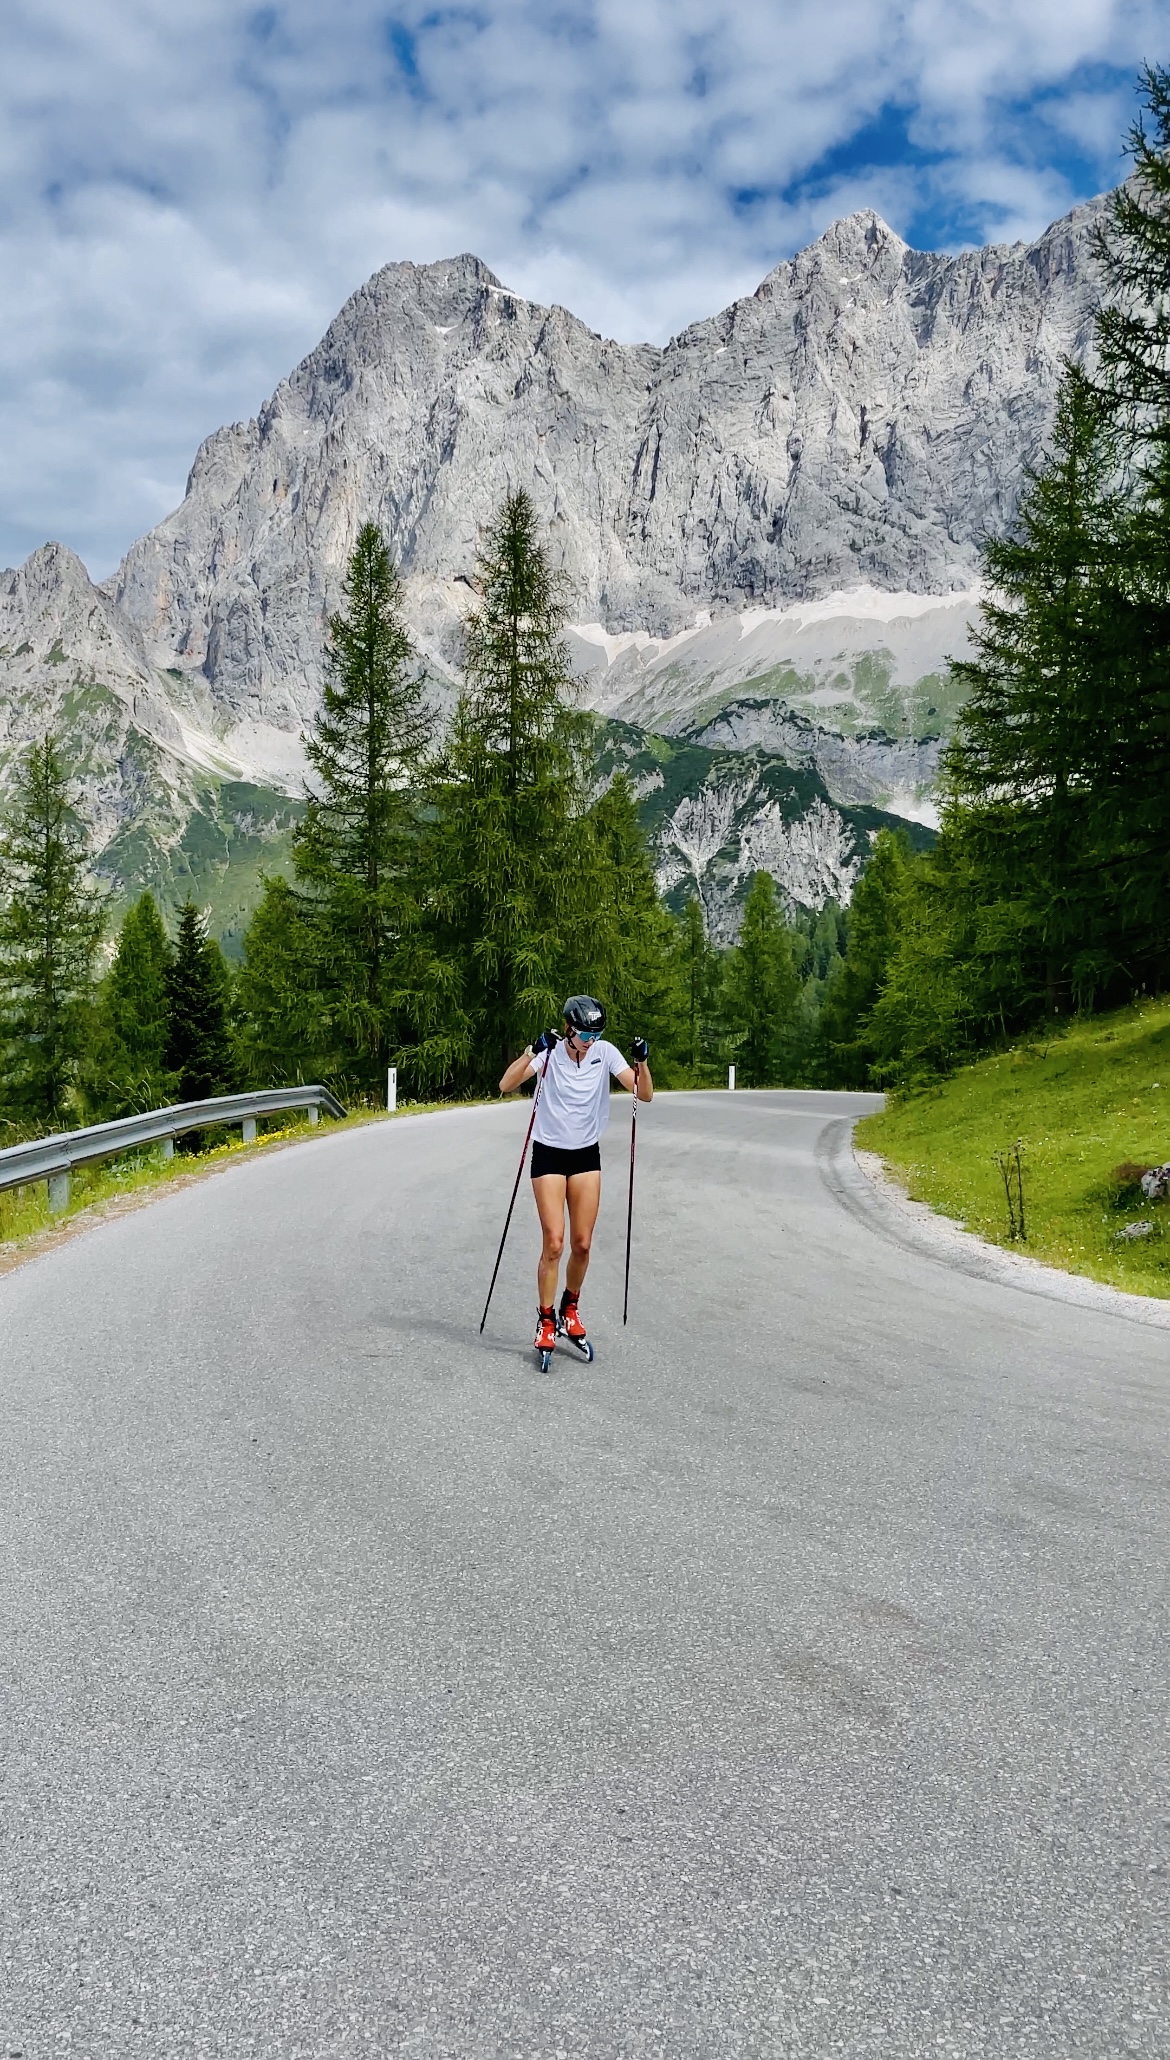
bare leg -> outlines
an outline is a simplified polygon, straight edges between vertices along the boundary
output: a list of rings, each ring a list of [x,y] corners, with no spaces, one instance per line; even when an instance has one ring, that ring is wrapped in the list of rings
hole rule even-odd
[[[574,1296],[580,1291],[589,1265],[592,1236],[599,1208],[602,1176],[598,1170],[570,1175],[566,1183],[570,1231],[570,1256],[566,1272],[566,1287]]]
[[[538,1267],[538,1298],[541,1309],[555,1306],[561,1256],[563,1252],[565,1229],[566,1177],[559,1174],[545,1174],[533,1179],[532,1186],[542,1230],[542,1252]]]

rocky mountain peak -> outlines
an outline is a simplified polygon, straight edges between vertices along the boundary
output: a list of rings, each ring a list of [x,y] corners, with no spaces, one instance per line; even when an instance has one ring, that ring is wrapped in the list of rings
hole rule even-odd
[[[149,675],[142,636],[136,625],[90,580],[83,562],[67,545],[51,540],[32,553],[19,568],[0,573],[0,644],[7,659],[32,681],[46,664],[51,668],[50,681],[60,666],[74,660],[111,669],[119,679],[142,679]]]
[[[947,255],[911,250],[873,209],[858,209],[769,273],[755,292],[658,347],[606,342],[570,313],[511,292],[475,254],[385,266],[351,296],[314,348],[249,420],[218,429],[198,449],[181,506],[131,548],[114,578],[95,589],[74,553],[52,542],[0,578],[0,775],[21,740],[67,721],[100,845],[131,853],[147,819],[164,872],[197,807],[228,841],[253,834],[254,783],[299,792],[302,738],[319,705],[327,627],[360,523],[378,521],[402,570],[412,632],[437,693],[453,690],[470,577],[483,531],[509,487],[524,485],[574,596],[572,646],[588,705],[683,740],[684,789],[654,831],[663,862],[715,881],[733,810],[744,878],[765,862],[797,901],[849,892],[869,830],[840,812],[876,804],[927,819],[938,746],[955,714],[946,659],[963,648],[978,594],[980,537],[1011,523],[1026,467],[1043,451],[1064,356],[1088,350],[1096,288],[1089,240],[1100,202],[1059,221],[1034,243]],[[797,814],[789,765],[818,786],[820,815]],[[717,884],[721,923],[734,923],[735,885]],[[662,783],[652,751],[638,778]]]
[[[317,346],[249,423],[217,433],[200,450],[184,505],[131,551],[110,590],[143,634],[154,663],[199,671],[227,717],[301,728],[318,702],[325,623],[360,521],[380,522],[406,575],[423,644],[445,663],[480,532],[509,486],[525,483],[577,597],[577,619],[661,637],[688,627],[697,614],[776,606],[860,584],[929,594],[969,589],[978,572],[978,537],[1009,522],[1026,463],[1035,458],[1048,428],[1063,352],[1084,349],[1093,291],[1087,244],[1092,209],[1077,211],[1033,246],[942,256],[912,252],[873,209],[858,210],[769,274],[754,296],[685,331],[665,349],[605,343],[572,315],[513,295],[475,255],[385,266],[348,301]]]
[[[866,207],[834,221],[815,242],[789,262],[789,266],[811,265],[819,258],[822,262],[838,258],[871,267],[876,263],[892,257],[899,265],[910,247],[875,210]]]
[[[0,594],[20,598],[22,602],[35,607],[39,599],[71,585],[80,589],[89,587],[88,573],[82,561],[68,546],[50,539],[32,552],[19,568],[8,568],[0,573]]]

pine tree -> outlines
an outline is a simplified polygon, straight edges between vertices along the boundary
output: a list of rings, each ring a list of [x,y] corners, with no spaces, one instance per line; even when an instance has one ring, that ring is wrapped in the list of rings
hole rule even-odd
[[[167,984],[172,950],[153,895],[146,891],[123,919],[114,959],[101,987],[93,1041],[85,1069],[86,1098],[94,1114],[106,1120],[164,1106],[172,1099],[174,1081],[165,1064],[169,1025]]]
[[[1095,317],[1100,397],[1142,451],[1152,444],[1166,454],[1170,441],[1170,69],[1147,66],[1142,74],[1146,112],[1132,126],[1128,142],[1136,173],[1109,197],[1105,218],[1094,238],[1094,250],[1110,295]]]
[[[1115,442],[1089,380],[1070,364],[1061,385],[1049,462],[1028,481],[1015,536],[987,543],[983,560],[995,598],[984,602],[973,658],[952,668],[968,697],[944,765],[945,791],[980,901],[1014,904],[1013,952],[1021,949],[1037,1004],[1056,1011],[1084,998],[1115,960],[1117,911],[1107,866],[1103,871],[1094,803],[1103,738],[1128,690],[1119,666],[1118,635],[1123,616],[1121,512],[1111,486],[1117,463]]]
[[[679,994],[679,1059],[695,1081],[711,1070],[711,1041],[719,976],[718,955],[709,942],[704,908],[697,895],[692,894],[676,926],[675,939],[676,982]]]
[[[388,1057],[408,1034],[409,1007],[401,990],[418,914],[417,867],[419,849],[418,790],[433,728],[421,679],[412,669],[413,650],[402,619],[400,582],[378,526],[368,522],[360,529],[344,585],[345,609],[331,619],[328,670],[322,707],[306,751],[319,783],[293,838],[297,880],[307,889],[303,914],[315,931],[304,973],[312,976],[344,1060],[366,1087],[380,1087]]]
[[[56,739],[51,735],[30,747],[21,764],[0,846],[0,1017],[4,1038],[4,1100],[17,1119],[38,1126],[61,1126],[72,1115],[72,1092],[85,1042],[92,999],[93,965],[102,926],[102,900],[88,876],[85,831],[69,800],[69,784]]]
[[[186,902],[179,912],[179,931],[168,975],[168,1037],[165,1062],[176,1076],[179,1101],[198,1101],[233,1091],[235,1067],[229,1027],[230,976],[219,945],[207,935],[204,920],[192,902]]]
[[[1099,708],[1093,754],[1090,857],[1101,911],[1094,958],[1107,968],[1120,967],[1125,991],[1170,987],[1170,440],[1152,450],[1140,493],[1134,495],[1122,529],[1123,570],[1112,619],[1111,690]]]
[[[901,932],[907,875],[912,857],[906,833],[882,830],[876,839],[870,858],[854,890],[845,920],[846,950],[829,971],[817,1029],[821,1076],[834,1087],[859,1088],[869,1085],[870,1069],[877,1055],[867,1031],[867,1020],[879,996]]]
[[[1097,394],[1127,454],[1132,474],[1121,535],[1122,593],[1115,617],[1114,693],[1105,707],[1094,774],[1091,812],[1107,907],[1117,910],[1116,933],[1106,912],[1107,943],[1097,945],[1094,963],[1117,961],[1130,987],[1170,983],[1170,68],[1150,66],[1142,72],[1145,108],[1127,139],[1135,173],[1110,198],[1094,245],[1108,293],[1096,316]]]
[[[658,1076],[665,1085],[674,1051],[678,999],[673,957],[673,925],[658,895],[652,860],[628,778],[619,772],[592,810],[595,843],[597,934],[593,964],[588,970],[589,988],[604,998],[607,1009],[607,1035],[624,1051],[635,1035],[645,1035],[659,1056]]]
[[[993,902],[980,907],[964,862],[961,839],[952,821],[932,852],[907,863],[895,884],[896,929],[890,950],[883,950],[880,984],[872,1006],[860,1022],[854,1048],[867,1064],[864,1079],[851,1078],[843,1084],[913,1086],[950,1069],[967,1051],[987,1041],[994,1028],[995,990],[987,977],[985,925],[1001,922],[1011,931],[1011,905]],[[994,976],[1005,979],[1006,939],[992,935]]]
[[[730,954],[725,985],[726,1005],[743,1086],[754,1087],[778,1085],[791,1044],[799,987],[788,929],[776,900],[775,883],[769,872],[756,872],[745,905],[739,944]]]
[[[598,958],[601,946],[595,907],[596,855],[590,811],[590,723],[567,704],[571,690],[568,651],[560,636],[566,616],[565,588],[537,540],[533,508],[526,492],[510,493],[487,535],[477,569],[482,599],[466,630],[465,684],[429,798],[434,821],[428,852],[433,885],[430,959],[414,990],[435,997],[432,1020],[423,1026],[413,1062],[430,1084],[490,1085],[538,1027],[557,1021],[564,996]]]
[[[244,937],[244,961],[238,975],[237,990],[242,1023],[239,1041],[240,1061],[250,1086],[261,1088],[319,1080],[342,1079],[349,1054],[338,1045],[322,983],[315,976],[314,957],[319,935],[317,925],[306,916],[303,899],[282,877],[268,877]]]

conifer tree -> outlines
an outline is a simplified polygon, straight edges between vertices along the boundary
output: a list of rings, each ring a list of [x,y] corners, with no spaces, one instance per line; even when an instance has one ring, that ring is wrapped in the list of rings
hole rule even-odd
[[[102,926],[102,900],[88,875],[85,831],[69,800],[69,783],[56,739],[51,735],[30,747],[22,761],[0,843],[0,1032],[3,1036],[4,1101],[17,1119],[39,1126],[61,1126],[72,1115],[72,1092],[83,1050],[92,1000],[93,965]]]
[[[673,925],[658,895],[652,860],[628,777],[619,772],[593,808],[597,889],[596,947],[592,968],[586,968],[589,986],[604,998],[607,1010],[607,1034],[624,1051],[636,1034],[645,1036],[659,1054],[659,1076],[665,1084],[674,1048],[678,995],[673,956]]]
[[[348,1052],[338,1045],[323,991],[313,973],[318,930],[306,914],[302,897],[280,876],[265,878],[263,893],[245,932],[243,964],[236,979],[241,1021],[238,1055],[249,1085],[259,1088],[342,1077],[346,1072]]]
[[[774,879],[765,871],[756,872],[745,905],[739,945],[730,953],[725,984],[725,1003],[743,1086],[764,1087],[779,1084],[792,1039],[799,986],[788,929],[776,899]]]
[[[165,1063],[169,1026],[168,979],[172,953],[166,931],[152,895],[146,891],[124,916],[111,968],[102,983],[92,1045],[85,1069],[87,1098],[95,1114],[106,1120],[167,1105],[172,1097],[174,1080]]]
[[[1117,450],[1096,395],[1085,375],[1069,364],[1060,390],[1050,458],[1043,470],[1030,476],[1015,535],[985,545],[985,568],[996,598],[985,600],[973,658],[952,668],[968,695],[944,767],[946,791],[979,901],[1013,903],[1016,921],[1007,935],[1038,1002],[1055,1011],[1085,997],[1113,960],[1117,910],[1101,862],[1093,801],[1104,734],[1128,688],[1119,673],[1118,632],[1123,613],[1121,517],[1112,487]]]
[[[297,881],[307,889],[303,913],[314,933],[303,976],[313,982],[346,1064],[367,1086],[380,1086],[388,1056],[404,1037],[404,960],[417,923],[418,789],[433,729],[421,678],[412,669],[413,650],[402,619],[400,581],[378,526],[370,521],[360,529],[343,587],[345,608],[331,620],[327,679],[320,713],[306,751],[319,783],[293,838]]]
[[[1170,68],[1149,66],[1142,72],[1145,107],[1128,138],[1135,174],[1111,196],[1095,244],[1108,295],[1097,315],[1098,395],[1123,443],[1133,472],[1121,541],[1123,573],[1115,626],[1114,693],[1104,711],[1094,780],[1092,815],[1106,901],[1117,909],[1117,931],[1109,940],[1132,985],[1170,983]]]
[[[1094,238],[1095,254],[1110,296],[1095,317],[1100,396],[1120,425],[1128,430],[1140,449],[1170,446],[1170,68],[1146,66],[1142,74],[1146,112],[1133,124],[1127,141],[1136,172],[1109,197],[1105,218]]]
[[[856,886],[846,916],[846,949],[831,969],[823,998],[817,1032],[820,1049],[820,1070],[828,1085],[858,1089],[869,1084],[870,1067],[878,1054],[867,1032],[867,1019],[877,1001],[902,928],[907,873],[911,860],[909,841],[904,832],[880,831],[866,866]]]
[[[994,978],[988,979],[986,927],[1001,922],[1010,933],[1012,917],[1009,903],[979,904],[965,863],[960,832],[952,819],[932,852],[910,861],[889,882],[896,891],[896,930],[885,958],[874,1004],[860,1022],[853,1048],[868,1066],[863,1079],[854,1074],[842,1084],[912,1086],[952,1067],[968,1050],[986,1041],[996,1028],[997,980],[1005,980],[1006,949],[992,954]],[[1001,1011],[997,1028],[1007,1027]]]
[[[481,604],[466,626],[465,684],[429,798],[435,822],[430,840],[433,924],[429,979],[416,981],[416,991],[440,995],[443,1005],[421,1039],[413,1062],[430,1081],[489,1086],[538,1027],[557,1021],[567,985],[597,960],[600,942],[594,912],[594,833],[590,815],[589,721],[567,705],[571,691],[568,652],[561,635],[566,615],[565,588],[537,540],[533,506],[525,491],[511,492],[487,534],[478,566]]]
[[[188,902],[180,909],[178,937],[168,975],[168,1037],[165,1061],[175,1076],[179,1101],[199,1101],[232,1091],[235,1081],[235,1067],[229,1027],[230,976],[218,943],[208,937],[204,920],[193,903]]]
[[[1152,449],[1140,493],[1134,494],[1121,535],[1123,565],[1111,623],[1111,689],[1100,708],[1093,753],[1090,857],[1100,913],[1092,963],[1118,968],[1126,991],[1170,987],[1170,439]]]
[[[675,928],[675,971],[679,998],[678,1021],[678,1057],[693,1079],[698,1079],[710,1064],[709,1043],[719,977],[718,957],[708,939],[704,907],[697,895],[692,894]]]

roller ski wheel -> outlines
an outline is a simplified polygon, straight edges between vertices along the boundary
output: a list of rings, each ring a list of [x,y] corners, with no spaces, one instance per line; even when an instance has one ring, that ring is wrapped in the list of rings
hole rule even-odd
[[[538,1324],[534,1342],[534,1348],[542,1374],[548,1372],[557,1340],[558,1326],[554,1311],[550,1308],[538,1310]]]
[[[581,1340],[567,1339],[579,1357],[586,1363],[592,1363],[595,1357],[594,1347],[587,1337]]]
[[[594,1349],[587,1336],[578,1311],[578,1297],[566,1291],[562,1294],[557,1322],[557,1335],[568,1343],[586,1363],[594,1360]]]

